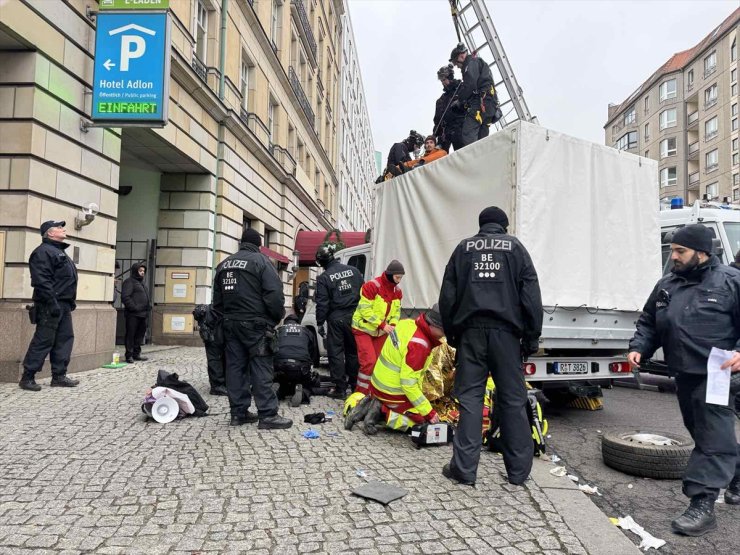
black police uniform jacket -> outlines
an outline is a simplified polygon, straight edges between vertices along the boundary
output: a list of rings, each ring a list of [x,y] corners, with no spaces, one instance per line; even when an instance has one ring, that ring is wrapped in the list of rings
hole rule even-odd
[[[41,243],[30,255],[29,264],[31,276],[31,284],[33,288],[33,300],[39,303],[55,304],[59,301],[67,301],[75,308],[78,276],[76,268],[73,262],[65,252],[69,244],[44,238]]]
[[[151,307],[151,303],[149,294],[143,283],[143,278],[138,275],[138,269],[144,265],[136,263],[131,266],[130,275],[123,283],[121,296],[124,307],[126,313],[139,317],[145,317]]]
[[[265,323],[273,328],[285,315],[283,285],[275,269],[267,257],[260,252],[257,246],[247,243],[242,243],[238,252],[221,262],[217,268],[214,283],[213,308],[226,319],[240,321],[251,321],[258,324]]]
[[[497,224],[484,224],[478,234],[459,243],[446,266],[439,299],[439,305],[446,337],[453,347],[457,344],[464,329],[479,327],[507,330],[528,343],[535,343],[541,334],[543,317],[541,296],[537,274],[528,252],[518,239],[506,233],[503,227]]]
[[[707,360],[712,347],[728,350],[740,350],[740,272],[722,264],[714,255],[709,261],[683,276],[671,272],[659,280],[643,309],[637,324],[637,330],[629,346],[630,351],[637,351],[646,359],[651,357],[658,348],[663,347],[669,372],[703,375],[707,373]]]
[[[450,132],[458,128],[462,125],[465,115],[461,107],[451,105],[458,88],[461,84],[460,80],[453,79],[444,89],[443,93],[436,102],[435,109],[435,114],[433,119],[434,127],[437,131],[436,137],[441,137],[444,131]]]
[[[306,327],[294,322],[289,322],[277,328],[278,346],[278,353],[277,360],[283,360],[290,359],[305,363],[311,362],[314,345],[313,336]]]
[[[490,69],[486,63],[480,58],[469,55],[466,59],[462,68],[463,82],[458,91],[458,98],[461,103],[476,107],[478,104],[478,100],[483,93],[488,93],[493,85],[493,77]]]
[[[387,160],[387,167],[392,167],[411,160],[410,151],[408,145],[404,142],[399,142],[392,145]]]
[[[342,264],[338,260],[333,260],[326,267],[325,271],[317,278],[316,299],[316,317],[318,326],[322,326],[326,321],[348,316],[353,314],[359,302],[363,280],[361,272],[355,267]]]

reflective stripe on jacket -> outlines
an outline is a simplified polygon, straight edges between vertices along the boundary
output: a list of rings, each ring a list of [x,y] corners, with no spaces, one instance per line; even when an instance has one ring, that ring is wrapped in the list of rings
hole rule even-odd
[[[391,341],[386,341],[374,369],[371,379],[371,394],[393,411],[399,413],[409,412],[427,416],[434,410],[422,390],[423,379],[432,359],[432,349],[440,344],[433,339],[424,317],[420,316],[416,321],[408,319],[401,320],[396,327],[399,344],[397,349]]]
[[[391,284],[385,276],[381,275],[364,284],[361,290],[360,300],[354,313],[352,321],[352,327],[373,336],[380,336],[380,328],[384,323],[395,325],[400,319],[402,291],[395,283]]]

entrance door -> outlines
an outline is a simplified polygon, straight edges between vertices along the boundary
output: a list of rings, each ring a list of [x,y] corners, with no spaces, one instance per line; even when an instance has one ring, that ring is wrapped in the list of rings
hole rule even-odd
[[[131,266],[137,262],[146,264],[145,285],[152,300],[154,293],[154,271],[156,260],[156,239],[148,240],[119,240],[116,244],[116,251],[113,305],[117,312],[116,331],[116,345],[124,344],[125,334],[125,328],[124,309],[121,298],[122,286],[123,281],[129,277]],[[151,343],[152,323],[152,315],[151,310],[147,317],[147,328],[145,338],[146,343]]]

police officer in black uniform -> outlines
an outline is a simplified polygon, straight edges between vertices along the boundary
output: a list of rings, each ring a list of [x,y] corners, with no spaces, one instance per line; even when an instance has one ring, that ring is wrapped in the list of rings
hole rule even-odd
[[[73,387],[78,385],[80,381],[69,378],[66,374],[74,342],[74,333],[71,312],[76,309],[77,271],[73,262],[65,252],[70,244],[63,242],[66,238],[65,221],[46,221],[41,226],[42,244],[33,251],[29,260],[34,305],[31,311],[32,321],[37,326],[23,362],[24,370],[18,386],[28,391],[40,391],[42,387],[35,382],[35,374],[41,370],[46,356],[50,358],[52,376],[51,387]]]
[[[481,449],[482,415],[486,381],[490,373],[496,385],[496,405],[500,413],[504,463],[510,484],[521,485],[529,476],[534,452],[528,415],[528,401],[522,365],[523,358],[537,352],[543,317],[541,296],[536,272],[527,249],[514,237],[507,234],[508,218],[498,207],[488,207],[479,214],[480,231],[477,235],[464,240],[456,247],[445,270],[439,302],[443,325],[448,342],[457,349],[457,367],[454,389],[460,405],[460,418],[451,462],[443,467],[443,475],[464,484],[474,485]]]
[[[280,387],[277,394],[280,399],[291,395],[290,405],[297,408],[303,402],[309,402],[314,383],[312,379],[312,354],[315,348],[313,335],[306,327],[301,325],[298,316],[294,314],[286,316],[283,325],[277,329],[278,347],[278,353],[274,359],[275,381]]]
[[[207,369],[210,387],[210,394],[216,396],[227,396],[225,376],[225,348],[223,328],[223,322],[220,314],[210,305],[197,305],[193,311],[194,318],[198,324],[199,333],[204,343],[207,361]]]
[[[391,148],[388,154],[386,172],[390,173],[394,176],[400,175],[406,171],[403,163],[412,160],[411,154],[423,145],[424,141],[424,137],[416,131],[411,130],[408,137],[402,141],[394,144]]]
[[[457,94],[457,101],[465,110],[466,115],[462,125],[462,145],[466,146],[489,135],[489,126],[501,119],[502,115],[499,105],[498,97],[495,91],[492,74],[488,65],[476,55],[469,55],[465,46],[460,42],[452,51],[450,61],[462,69],[463,82]]]
[[[283,285],[276,271],[266,256],[260,253],[261,237],[256,230],[249,228],[243,231],[239,251],[226,259],[217,267],[214,282],[213,306],[223,317],[226,351],[226,383],[231,411],[231,425],[236,426],[257,421],[259,429],[290,428],[292,421],[278,415],[278,400],[272,388],[273,378],[273,357],[276,347],[274,327],[285,315]],[[248,411],[253,394],[258,411],[257,415]]]
[[[347,385],[353,391],[356,385],[359,366],[356,344],[351,328],[353,314],[359,302],[363,279],[362,273],[355,267],[342,264],[334,258],[334,252],[330,246],[320,246],[315,259],[326,270],[317,278],[316,295],[316,316],[319,332],[326,340],[331,378],[335,385],[329,396],[336,398],[345,399]],[[324,329],[325,322],[328,330]]]
[[[437,75],[443,86],[443,93],[436,102],[434,119],[434,135],[440,147],[449,153],[451,145],[457,150],[463,146],[461,131],[465,115],[463,108],[458,103],[453,106],[456,94],[463,82],[454,78],[454,67],[450,64],[439,69]]]
[[[740,372],[740,323],[740,273],[723,264],[712,253],[712,231],[699,223],[681,228],[674,233],[671,242],[672,271],[659,281],[647,301],[637,325],[637,330],[630,344],[629,362],[636,368],[660,347],[664,349],[667,366],[676,379],[678,400],[684,423],[695,443],[683,480],[683,493],[691,499],[688,509],[671,523],[674,532],[691,536],[702,535],[717,527],[714,507],[720,488],[728,486],[725,496],[726,504],[740,505],[740,448],[735,439],[735,417],[729,402],[725,405],[706,404],[708,356],[712,347],[735,352],[731,360],[723,365],[734,373]]]

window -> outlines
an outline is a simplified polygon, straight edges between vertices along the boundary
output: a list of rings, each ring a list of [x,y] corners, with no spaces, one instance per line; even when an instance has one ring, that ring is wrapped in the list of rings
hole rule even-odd
[[[253,100],[250,95],[250,89],[254,87],[254,67],[244,53],[242,53],[242,60],[240,74],[240,90],[242,97],[242,106],[247,111],[252,111],[253,107],[249,102]]]
[[[731,85],[731,95],[732,97],[736,97],[738,93],[738,87],[737,83],[735,83]]]
[[[737,201],[740,200],[740,188],[734,188],[733,191],[733,201]]]
[[[688,87],[690,90],[693,86],[694,82],[694,70],[692,69],[688,71],[687,77]]]
[[[732,163],[733,167],[738,165],[740,161],[740,153],[736,152],[732,154]]]
[[[737,60],[737,38],[734,38],[731,47],[731,61],[734,61],[733,62]]]
[[[669,168],[665,168],[660,170],[660,186],[662,187],[675,186],[677,183],[677,178],[676,167],[671,167]]]
[[[645,158],[649,158],[649,149],[647,150],[645,150],[644,155]]]
[[[620,138],[617,142],[615,146],[618,150],[623,150],[635,148],[637,147],[638,134],[635,130],[627,133]]]
[[[662,130],[671,127],[676,126],[677,123],[676,118],[676,109],[672,108],[664,111],[660,113],[660,129]]]
[[[736,138],[732,140],[732,151],[734,152],[738,150],[738,138]]]
[[[737,80],[737,70],[736,68],[732,70],[731,71],[731,83],[735,83]]]
[[[704,59],[704,66],[705,76],[709,75],[716,70],[717,60],[716,51],[714,51]]]
[[[733,187],[737,187],[740,186],[740,173],[734,173],[732,177],[732,183]]]
[[[669,156],[675,156],[677,151],[677,147],[676,146],[677,142],[675,137],[665,139],[660,142],[660,159],[665,158]]]
[[[272,43],[273,49],[277,50],[279,46],[279,41],[280,23],[282,12],[282,5],[277,0],[273,0],[272,2],[271,19],[270,36]]]
[[[738,118],[733,118],[731,121],[731,131],[734,132],[738,130]]]
[[[634,106],[633,106],[625,113],[623,121],[624,125],[629,125],[635,123],[636,119],[636,111]]]
[[[650,104],[649,99],[650,101],[649,96],[646,96],[644,100],[644,111],[646,115],[647,113],[648,115],[649,111]]]
[[[718,132],[718,117],[716,116],[705,122],[705,141],[708,141],[712,139],[717,136]]]
[[[644,127],[644,138],[646,142],[649,139],[650,135],[650,124],[648,123],[646,123]]]
[[[715,149],[705,154],[705,169],[707,173],[714,170],[718,167],[718,149]]]
[[[735,103],[731,105],[731,115],[733,116],[737,116],[738,112],[738,105],[739,104]]]
[[[717,84],[713,84],[713,85],[705,90],[705,108],[713,105],[717,102],[718,96],[718,89]]]
[[[196,55],[202,62],[206,62],[207,44],[208,12],[202,0],[197,0],[197,3],[195,15],[195,31],[196,47],[195,49]]]
[[[366,256],[367,255],[361,254],[357,255],[351,256],[349,260],[347,261],[347,265],[352,266],[358,269],[364,276],[367,263]]]
[[[714,199],[718,197],[718,182],[713,182],[715,183],[708,184],[706,187],[706,191],[707,199],[709,200]]]
[[[676,87],[676,79],[672,79],[664,82],[660,85],[660,103],[666,100],[675,98],[677,94]]]

